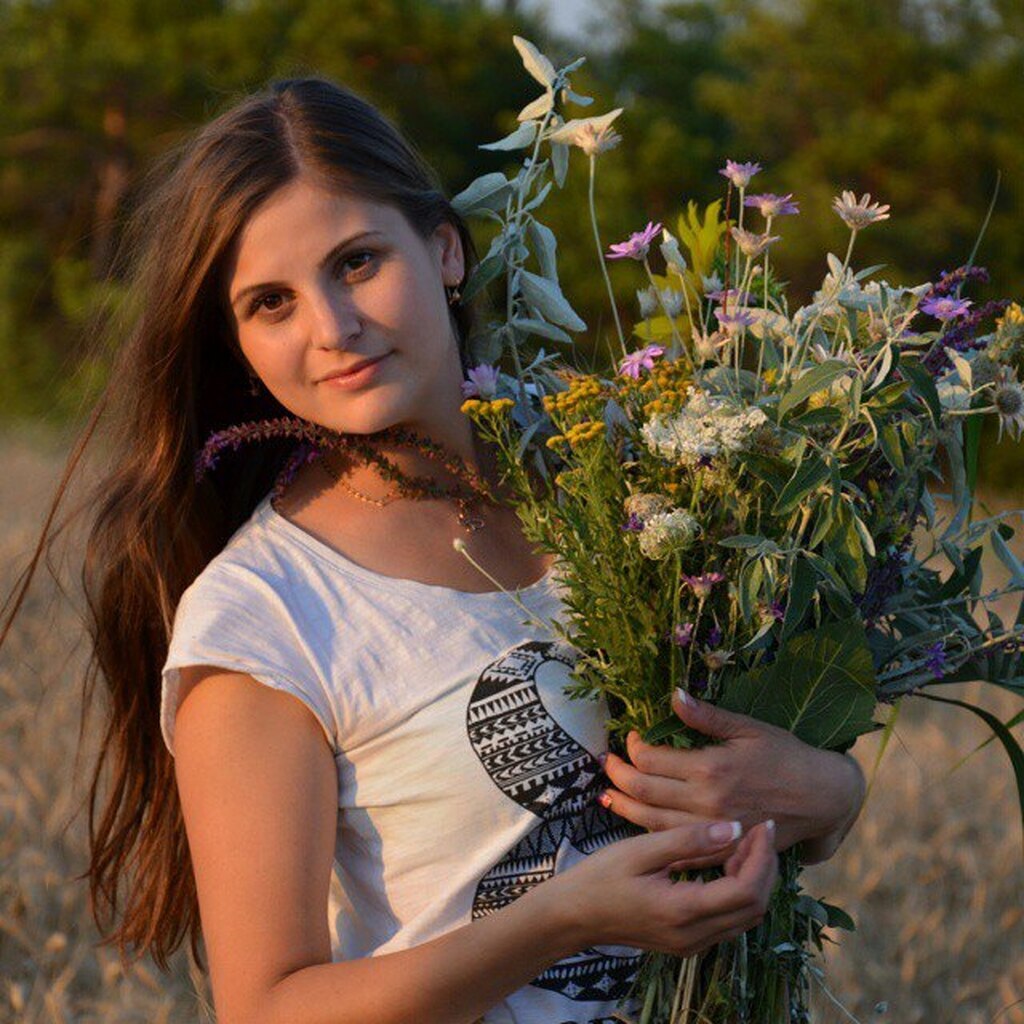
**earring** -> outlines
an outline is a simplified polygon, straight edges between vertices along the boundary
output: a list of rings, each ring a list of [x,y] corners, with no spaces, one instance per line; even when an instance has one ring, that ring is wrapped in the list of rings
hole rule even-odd
[[[448,304],[452,306],[456,305],[461,299],[461,294],[456,284],[452,286],[446,286],[445,290],[446,292]]]
[[[249,392],[250,396],[258,396],[260,392],[260,382],[258,376],[251,371],[248,371],[249,381]]]

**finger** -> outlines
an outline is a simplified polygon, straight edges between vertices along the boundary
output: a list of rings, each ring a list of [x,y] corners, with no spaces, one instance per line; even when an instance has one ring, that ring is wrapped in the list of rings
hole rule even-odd
[[[681,688],[675,688],[671,703],[674,711],[688,726],[705,735],[726,740],[756,732],[765,725],[748,716],[726,710],[720,707],[698,699]]]
[[[757,837],[757,832],[752,829],[744,834],[724,864],[723,868],[727,876],[736,876],[741,866],[749,856]],[[711,866],[720,862],[719,858],[711,857],[704,857],[678,861],[668,866],[668,870],[673,871],[692,870]]]
[[[721,913],[749,911],[758,907],[763,911],[777,874],[777,861],[770,829],[764,824],[755,827],[748,855],[740,865],[735,875],[728,875],[697,885],[690,883],[678,883],[677,889],[681,912],[691,911],[700,916],[711,917]]]
[[[610,787],[602,792],[598,798],[602,805],[616,814],[653,832],[660,832],[705,819],[689,812],[671,808],[656,806],[640,801],[617,789]]]
[[[643,741],[638,731],[631,729],[626,738],[627,752],[632,763],[637,769],[648,774],[657,775],[681,781],[693,778],[698,775],[697,769],[704,754],[705,750],[676,748],[666,744],[653,745]]]
[[[622,844],[630,844],[636,870],[640,873],[662,872],[667,864],[675,860],[717,853],[717,864],[723,861],[741,834],[742,828],[739,822],[716,822],[712,824],[725,826],[720,832],[705,824],[687,823],[665,831],[655,832],[622,840]],[[727,831],[732,838],[724,838]]]
[[[641,770],[613,753],[609,753],[604,764],[605,774],[620,791],[643,803],[657,806],[687,810],[688,791],[693,788],[677,778]]]
[[[756,927],[765,916],[755,909],[716,915],[712,917],[695,921],[684,929],[680,937],[693,953],[732,939]]]

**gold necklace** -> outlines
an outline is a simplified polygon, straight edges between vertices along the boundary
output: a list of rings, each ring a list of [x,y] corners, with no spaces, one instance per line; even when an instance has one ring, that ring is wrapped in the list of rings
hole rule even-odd
[[[440,496],[452,498],[459,510],[457,517],[459,523],[469,532],[474,532],[484,527],[487,523],[478,512],[474,513],[470,507],[479,501],[479,496],[466,497],[446,488],[447,493]],[[352,495],[365,502],[380,508],[384,507],[400,496],[400,492],[394,489],[379,500],[364,494],[353,487],[345,480],[339,471],[329,464],[326,457],[321,457],[318,461],[331,478]],[[423,493],[412,497],[420,500],[438,495]]]

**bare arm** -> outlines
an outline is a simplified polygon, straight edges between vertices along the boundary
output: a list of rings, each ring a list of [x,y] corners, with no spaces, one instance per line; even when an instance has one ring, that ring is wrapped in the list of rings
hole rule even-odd
[[[762,917],[777,873],[771,832],[760,826],[740,841],[711,841],[703,824],[616,842],[540,885],[497,912],[410,949],[351,961],[332,963],[326,909],[337,817],[337,778],[333,755],[313,714],[298,699],[267,687],[244,674],[206,667],[187,670],[175,728],[176,772],[197,888],[215,1004],[221,1024],[468,1024],[562,958],[596,942],[691,953],[749,929]],[[667,864],[715,852],[714,861],[726,861],[727,877],[702,885],[671,882]]]
[[[187,670],[175,729],[176,773],[196,879],[215,1002],[221,1024],[324,1024],[470,1021],[574,950],[569,925],[558,924],[548,903],[530,893],[500,911],[409,950],[332,964],[326,907],[337,816],[337,779],[333,756],[314,717],[296,698],[269,688],[242,674],[199,668]]]

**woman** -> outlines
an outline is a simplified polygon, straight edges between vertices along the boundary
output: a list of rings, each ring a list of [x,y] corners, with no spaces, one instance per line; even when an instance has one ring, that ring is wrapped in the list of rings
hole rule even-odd
[[[94,649],[87,694],[102,675],[110,697],[106,732],[90,795],[90,892],[106,941],[150,952],[161,967],[188,932],[196,960],[203,935],[220,1022],[606,1021],[627,991],[644,948],[690,953],[747,930],[762,917],[776,873],[775,850],[802,840],[808,860],[828,856],[858,812],[863,786],[852,759],[811,749],[780,730],[700,705],[677,707],[683,717],[726,741],[705,751],[669,751],[630,741],[632,765],[611,756],[602,775],[604,707],[563,697],[574,652],[521,623],[521,611],[452,548],[457,537],[492,577],[542,617],[560,613],[552,566],[532,550],[500,496],[495,457],[459,412],[471,313],[456,292],[474,261],[470,237],[425,166],[393,126],[361,99],[321,79],[281,81],[218,116],[171,158],[136,217],[124,260],[133,277],[126,331],[106,390],[67,473],[107,410],[114,469],[97,488],[85,567]],[[278,435],[227,456],[198,483],[192,470],[208,436],[235,423],[291,416],[332,437],[372,440],[360,464],[349,448],[306,447]],[[707,884],[671,882],[671,867],[724,863],[725,877]],[[114,777],[97,823],[100,773],[108,761]],[[117,904],[122,872],[131,877],[123,911]]]

